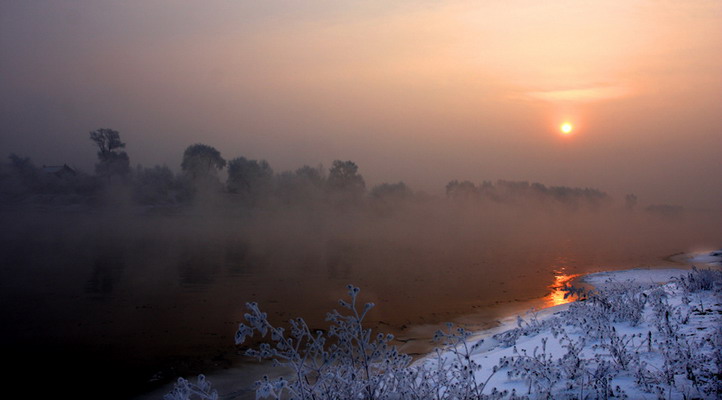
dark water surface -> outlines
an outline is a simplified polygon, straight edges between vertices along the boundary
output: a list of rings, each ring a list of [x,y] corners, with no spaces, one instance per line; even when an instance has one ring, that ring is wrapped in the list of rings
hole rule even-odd
[[[672,264],[663,257],[700,248],[718,248],[722,235],[717,213],[668,218],[616,212],[612,215],[539,216],[503,210],[487,213],[419,208],[396,213],[358,212],[335,213],[309,210],[243,214],[211,213],[187,210],[171,213],[139,212],[4,210],[2,216],[0,287],[0,310],[3,316],[2,357],[16,371],[10,378],[29,392],[74,393],[79,398],[131,398],[181,376],[213,371],[236,365],[239,359],[232,337],[249,301],[257,301],[275,323],[302,315],[312,327],[325,328],[324,317],[345,295],[345,285],[351,283],[362,288],[361,301],[377,303],[370,315],[369,325],[422,345],[405,349],[413,353],[428,346],[428,338],[419,337],[418,326],[429,326],[470,314],[478,315],[477,326],[492,323],[503,306],[546,296],[560,277],[601,270]]]

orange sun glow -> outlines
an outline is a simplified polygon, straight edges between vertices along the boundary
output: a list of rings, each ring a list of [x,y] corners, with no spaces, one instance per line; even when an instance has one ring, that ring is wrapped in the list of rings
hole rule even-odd
[[[564,135],[570,135],[573,129],[573,127],[571,123],[565,122],[560,127],[561,133]]]
[[[573,279],[581,275],[578,274],[566,274],[563,267],[561,270],[555,271],[555,279],[553,284],[549,286],[551,292],[545,299],[547,306],[554,306],[568,303],[574,300],[572,297],[565,297],[569,294],[565,289],[569,288]]]

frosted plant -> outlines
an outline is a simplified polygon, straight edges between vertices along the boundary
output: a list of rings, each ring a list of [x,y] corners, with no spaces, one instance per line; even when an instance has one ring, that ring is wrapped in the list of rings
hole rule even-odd
[[[460,326],[454,329],[453,324],[447,322],[447,331],[439,330],[434,337],[434,341],[441,343],[446,353],[451,355],[450,360],[446,360],[440,351],[437,351],[437,362],[444,367],[441,371],[440,381],[444,388],[443,397],[464,399],[473,398],[481,398],[481,393],[486,383],[480,385],[476,380],[475,375],[477,371],[481,371],[482,366],[472,359],[472,354],[484,341],[478,341],[470,346],[469,339],[472,334]]]
[[[393,339],[392,335],[379,333],[373,337],[371,330],[363,327],[363,320],[374,303],[366,303],[361,310],[356,304],[360,289],[349,284],[348,291],[351,301],[340,300],[339,304],[349,312],[344,315],[335,310],[326,315],[331,324],[328,330],[312,332],[302,318],[291,320],[291,328],[288,335],[282,327],[275,327],[268,321],[266,313],[261,312],[256,303],[247,303],[250,312],[244,316],[249,325],[240,324],[236,336],[236,343],[240,344],[257,332],[264,338],[270,332],[270,342],[261,343],[258,348],[247,350],[246,355],[260,359],[268,359],[279,365],[287,366],[293,373],[292,379],[286,380],[282,378],[272,381],[265,377],[257,385],[257,393],[259,397],[311,399],[319,397],[333,399],[360,398],[377,399],[388,398],[391,393],[401,391],[416,375],[407,371],[411,358],[398,352],[390,343]]]
[[[692,293],[704,290],[712,290],[718,293],[722,290],[722,270],[704,269],[698,269],[694,266],[691,272],[675,279],[676,282],[688,292]]]
[[[607,360],[597,354],[592,362],[593,368],[588,369],[589,381],[596,394],[596,399],[607,399],[611,397],[624,397],[625,395],[623,390],[618,385],[615,389],[611,384],[614,377],[618,374],[618,370]]]
[[[553,357],[546,349],[548,338],[543,338],[541,349],[537,346],[530,354],[524,349],[517,353],[512,362],[510,371],[508,373],[509,377],[514,377],[518,376],[524,378],[528,383],[528,394],[532,394],[532,390],[543,398],[550,398],[555,385],[560,381],[561,373]]]
[[[205,376],[201,374],[197,378],[196,383],[192,383],[184,378],[178,378],[172,391],[164,396],[164,400],[218,400],[218,395],[216,391],[211,388],[210,382],[206,380]]]
[[[616,366],[623,370],[627,370],[632,362],[635,362],[638,355],[635,348],[634,339],[641,336],[641,334],[637,335],[634,334],[630,335],[625,334],[619,335],[614,327],[613,327],[610,334],[600,345],[600,347],[608,351],[610,356],[614,362]]]
[[[562,347],[568,351],[558,360],[558,367],[561,371],[561,375],[565,380],[567,385],[566,390],[571,391],[579,387],[580,391],[579,397],[583,399],[585,372],[588,362],[584,357],[583,351],[585,347],[586,341],[583,336],[578,340],[572,340],[565,331],[560,340]]]
[[[505,347],[511,347],[515,345],[518,339],[522,336],[532,336],[537,334],[546,329],[549,329],[556,338],[562,331],[561,326],[561,320],[557,317],[552,317],[542,320],[538,319],[538,312],[532,308],[527,314],[529,317],[528,321],[520,316],[517,316],[517,328],[511,329],[493,336],[493,338],[501,343]]]

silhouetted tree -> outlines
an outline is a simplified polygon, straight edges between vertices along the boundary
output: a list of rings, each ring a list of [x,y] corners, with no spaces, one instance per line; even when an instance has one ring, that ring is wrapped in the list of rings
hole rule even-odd
[[[625,207],[626,209],[631,211],[635,209],[638,201],[637,196],[633,194],[627,194],[625,197]]]
[[[35,185],[40,179],[40,172],[36,166],[32,162],[29,157],[21,157],[13,153],[9,156],[10,162],[10,168],[13,174],[20,178],[29,186]]]
[[[109,182],[113,176],[126,177],[130,171],[129,160],[127,153],[119,150],[126,146],[120,139],[119,133],[113,129],[102,128],[90,132],[90,138],[98,148],[98,157],[99,161],[96,165],[95,169],[97,174],[102,177],[107,178]]]
[[[10,161],[8,165],[2,165],[2,174],[0,174],[0,193],[5,200],[18,200],[34,192],[38,192],[41,186],[41,173],[28,157],[21,157],[12,153],[9,157]]]
[[[446,193],[448,197],[456,199],[468,199],[476,197],[478,191],[476,187],[472,182],[468,181],[464,181],[452,180],[446,186]]]
[[[403,181],[397,183],[383,183],[375,186],[371,189],[370,196],[371,202],[369,203],[372,208],[378,215],[387,216],[396,211],[401,207],[405,206],[410,199],[414,196],[412,192]]]
[[[152,168],[145,168],[139,165],[136,168],[135,178],[133,184],[133,194],[136,201],[142,204],[171,204],[180,202],[187,199],[190,195],[188,185],[185,185],[183,180],[176,177],[172,171],[166,166],[156,166]]]
[[[255,160],[249,160],[243,157],[239,157],[232,160],[228,163],[228,171],[227,186],[229,191],[233,193],[237,193],[245,195],[247,200],[254,202],[260,198],[268,195],[272,187],[273,179],[273,171],[269,164],[264,160],[259,161]]]
[[[181,168],[188,176],[195,180],[200,179],[217,178],[218,171],[226,166],[226,162],[221,156],[219,151],[212,147],[201,143],[188,146],[184,153]]]
[[[90,132],[90,139],[99,147],[99,152],[104,153],[111,152],[121,148],[125,148],[125,143],[122,143],[119,136],[119,132],[109,129],[105,128],[101,128],[94,131]]]
[[[279,199],[286,204],[296,204],[312,202],[319,202],[325,197],[326,179],[322,166],[315,168],[308,166],[304,166],[293,172],[289,171],[283,172],[275,177],[275,192]]]
[[[295,175],[304,181],[312,185],[317,187],[321,187],[325,183],[325,179],[323,167],[320,164],[318,168],[314,168],[307,165],[302,166],[304,167],[299,168],[295,171]]]
[[[371,191],[371,196],[378,199],[387,200],[400,200],[409,198],[412,196],[412,192],[407,186],[404,182],[398,182],[393,184],[387,183],[383,183],[379,185],[374,186]]]
[[[365,189],[365,183],[363,177],[358,172],[358,167],[353,161],[345,161],[335,160],[332,165],[331,169],[329,171],[328,184],[330,188],[335,189],[353,192],[363,192]]]

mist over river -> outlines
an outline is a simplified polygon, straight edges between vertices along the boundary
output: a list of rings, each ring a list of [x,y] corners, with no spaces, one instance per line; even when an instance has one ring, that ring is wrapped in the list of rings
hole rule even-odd
[[[232,366],[240,359],[232,340],[248,301],[257,301],[275,324],[300,315],[314,328],[326,328],[325,313],[336,307],[348,283],[361,287],[361,301],[376,303],[368,318],[369,326],[393,333],[400,339],[429,340],[411,336],[415,326],[439,324],[468,314],[477,314],[476,326],[492,323],[503,306],[546,296],[556,276],[635,267],[671,265],[670,254],[720,246],[722,226],[719,213],[690,212],[672,217],[625,210],[546,212],[503,206],[481,208],[429,200],[394,209],[350,208],[287,208],[232,211],[207,208],[148,209],[132,208],[65,209],[5,208],[2,212],[0,287],[0,310],[3,320],[1,339],[3,359],[14,369],[12,379],[32,393],[34,382],[68,391],[105,393],[98,398],[130,398],[176,378]]]

